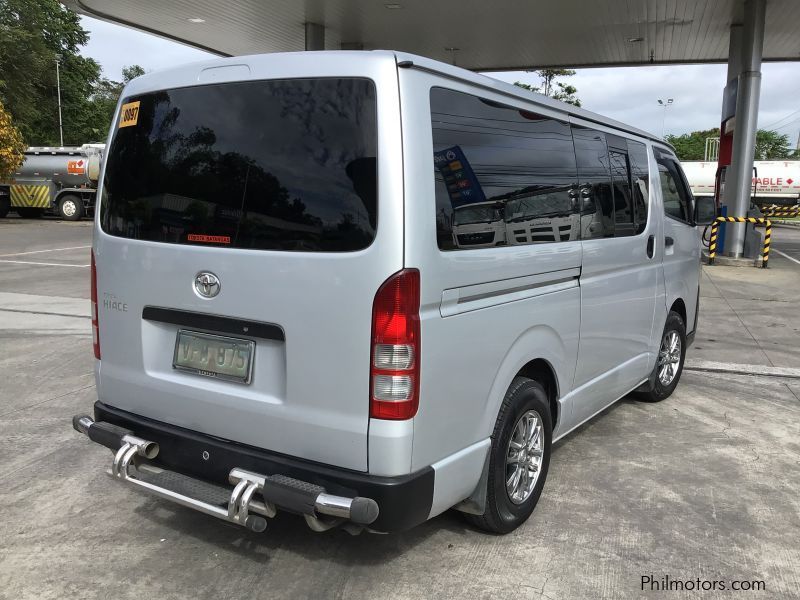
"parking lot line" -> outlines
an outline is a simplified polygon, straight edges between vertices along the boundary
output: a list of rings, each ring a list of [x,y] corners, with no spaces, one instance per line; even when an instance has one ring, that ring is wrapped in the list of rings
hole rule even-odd
[[[800,260],[798,260],[789,255],[774,248],[773,247],[772,252],[776,253],[790,260],[791,261],[800,265]]]
[[[7,260],[0,259],[0,263],[22,264],[31,265],[49,266],[64,267],[69,267],[86,268],[90,267],[90,264],[80,265],[60,263],[55,263],[37,262],[29,261]]]
[[[39,253],[53,252],[70,250],[77,249],[84,249],[91,248],[91,245],[82,245],[84,246],[67,247],[52,249],[32,251],[16,253],[6,254],[0,255],[0,258],[6,257],[27,255]]]

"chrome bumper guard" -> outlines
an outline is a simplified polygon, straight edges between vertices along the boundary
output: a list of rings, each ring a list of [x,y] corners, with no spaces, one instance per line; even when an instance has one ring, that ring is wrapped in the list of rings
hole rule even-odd
[[[275,517],[278,508],[302,514],[310,528],[315,531],[325,531],[338,525],[350,526],[350,531],[354,532],[352,525],[365,527],[377,519],[379,506],[373,499],[359,497],[352,498],[327,494],[324,488],[281,475],[268,476],[236,468],[231,470],[228,477],[230,484],[234,486],[227,503],[227,508],[167,488],[142,479],[140,475],[160,475],[172,473],[147,462],[159,455],[158,443],[139,438],[127,430],[102,422],[96,422],[87,416],[75,416],[73,420],[73,427],[94,441],[115,451],[109,475],[113,478],[144,490],[158,497],[258,532],[265,531],[267,524],[266,519]]]

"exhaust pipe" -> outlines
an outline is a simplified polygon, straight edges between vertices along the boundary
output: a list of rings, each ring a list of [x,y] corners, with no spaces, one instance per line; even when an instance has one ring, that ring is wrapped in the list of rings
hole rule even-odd
[[[132,431],[109,423],[101,422],[96,422],[88,416],[77,416],[73,417],[73,428],[93,441],[110,449],[116,451],[126,444],[136,447],[139,456],[149,459],[155,458],[159,452],[159,445],[155,442],[142,439],[134,435]]]
[[[93,441],[114,451],[115,455],[110,472],[112,477],[144,489],[160,497],[218,518],[244,526],[259,532],[266,528],[266,518],[275,517],[277,507],[305,516],[307,524],[315,531],[324,531],[348,521],[355,526],[368,526],[377,519],[379,512],[378,504],[372,498],[339,496],[327,493],[324,487],[279,474],[268,476],[234,467],[229,474],[228,480],[234,487],[226,509],[146,481],[129,472],[129,467],[134,466],[141,472],[160,473],[165,471],[154,465],[135,461],[136,456],[153,460],[159,453],[158,443],[137,437],[132,431],[106,422],[97,422],[85,415],[73,417],[73,428]],[[260,494],[264,501],[257,500],[255,494]]]
[[[377,519],[379,512],[378,504],[372,498],[357,497],[353,498],[328,494],[325,488],[278,474],[270,476],[265,476],[234,467],[229,474],[229,482],[233,485],[245,477],[259,482],[262,495],[266,501],[282,508],[314,518],[319,514],[351,521],[360,525],[369,525]]]

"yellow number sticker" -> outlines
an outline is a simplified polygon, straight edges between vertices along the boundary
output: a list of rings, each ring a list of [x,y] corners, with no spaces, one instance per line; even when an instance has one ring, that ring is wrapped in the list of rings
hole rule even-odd
[[[131,126],[135,126],[137,123],[139,111],[140,101],[136,101],[130,103],[124,104],[121,109],[119,128]]]

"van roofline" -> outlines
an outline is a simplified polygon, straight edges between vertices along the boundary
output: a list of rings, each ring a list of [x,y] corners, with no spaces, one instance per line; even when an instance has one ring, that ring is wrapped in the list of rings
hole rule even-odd
[[[523,100],[532,101],[551,109],[566,113],[585,120],[635,135],[666,146],[674,150],[670,144],[663,139],[651,133],[587,110],[548,97],[505,82],[492,77],[417,55],[400,52],[395,52],[399,67],[414,68],[440,75],[457,80],[466,81],[474,85],[485,88],[491,91]]]
[[[168,82],[173,75],[185,74],[188,69],[194,70],[217,66],[248,63],[254,61],[277,61],[290,58],[296,60],[303,54],[313,56],[315,61],[336,57],[362,61],[391,61],[402,67],[418,69],[451,79],[468,83],[503,95],[530,102],[594,123],[612,128],[653,142],[674,149],[668,142],[648,132],[584,109],[576,107],[524,89],[485,75],[418,55],[388,50],[351,51],[347,50],[286,52],[225,57],[196,61],[179,66],[152,72],[133,79],[126,86],[122,96],[138,93],[147,93],[161,89],[167,89]]]

